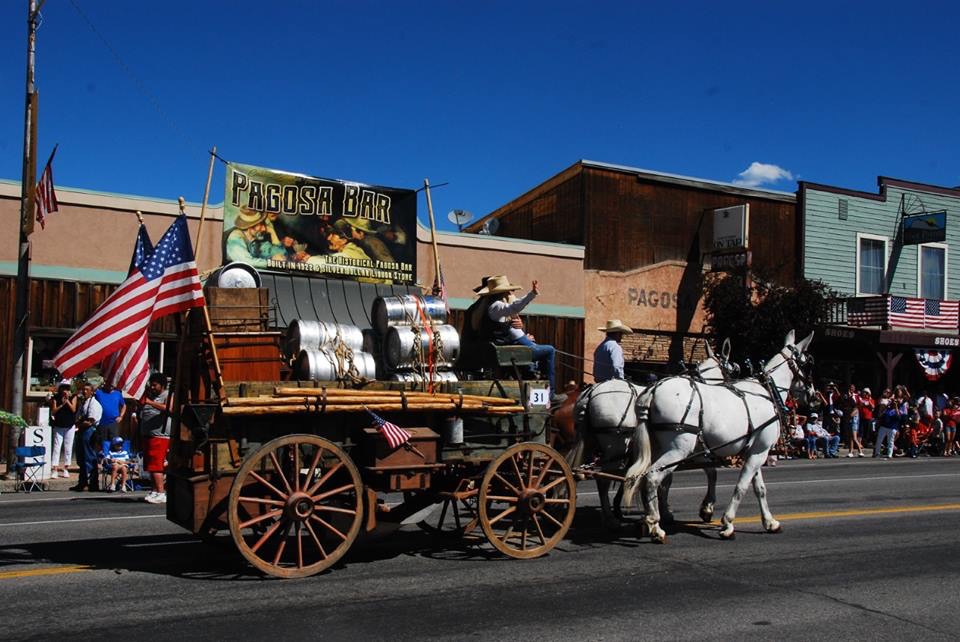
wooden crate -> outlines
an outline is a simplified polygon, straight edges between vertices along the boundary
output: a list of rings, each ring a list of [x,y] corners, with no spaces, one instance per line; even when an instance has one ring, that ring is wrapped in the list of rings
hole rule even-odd
[[[265,288],[229,288],[207,287],[205,293],[212,327],[214,331],[262,331],[267,329],[269,320],[269,290]]]
[[[217,335],[215,330],[214,338],[224,381],[279,381],[282,362],[282,352],[280,346],[280,333],[274,332],[251,333],[223,336]]]
[[[392,451],[376,428],[369,428],[364,431],[369,454],[367,470],[381,475],[385,483],[381,485],[386,489],[395,491],[406,490],[421,490],[429,487],[432,470],[436,469],[439,440],[439,435],[429,428],[421,427],[403,428],[411,434],[410,448],[400,447]]]

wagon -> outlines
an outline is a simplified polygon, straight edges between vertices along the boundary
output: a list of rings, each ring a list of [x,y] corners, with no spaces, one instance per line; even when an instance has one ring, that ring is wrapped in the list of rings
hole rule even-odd
[[[547,442],[549,409],[537,403],[546,394],[547,382],[490,375],[497,370],[472,371],[458,381],[379,381],[366,379],[322,383],[281,377],[279,364],[286,336],[267,320],[284,294],[276,289],[220,290],[208,287],[209,312],[192,316],[185,327],[178,360],[176,423],[168,460],[167,519],[204,538],[226,530],[244,559],[264,573],[287,578],[310,576],[331,567],[345,555],[360,535],[389,524],[413,523],[438,536],[460,536],[475,530],[500,553],[515,558],[534,558],[549,552],[565,535],[575,514],[576,482],[568,464]],[[409,432],[410,440],[392,449],[376,424],[374,415]],[[354,305],[384,291],[368,284],[344,284],[346,306]]]

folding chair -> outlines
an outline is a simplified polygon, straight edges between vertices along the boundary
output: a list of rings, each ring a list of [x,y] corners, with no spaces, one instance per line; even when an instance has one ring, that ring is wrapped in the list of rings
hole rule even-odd
[[[140,475],[139,460],[138,456],[131,452],[131,443],[129,439],[125,439],[123,443],[123,448],[129,455],[129,459],[127,463],[127,480],[125,485],[127,490],[132,492],[136,490],[135,479]],[[100,454],[99,459],[101,478],[100,488],[106,490],[109,485],[112,470],[107,460],[110,456],[110,441],[105,441],[102,445],[102,450]]]
[[[43,446],[30,446],[28,447],[16,447],[15,452],[16,461],[13,466],[17,478],[15,486],[15,492],[24,491],[29,493],[35,490],[44,491],[44,470],[46,463],[44,457],[47,449]]]

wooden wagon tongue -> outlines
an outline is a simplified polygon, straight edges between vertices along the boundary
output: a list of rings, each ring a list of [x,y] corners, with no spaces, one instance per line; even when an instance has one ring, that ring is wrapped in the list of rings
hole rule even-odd
[[[449,410],[488,414],[506,414],[523,412],[524,408],[514,400],[498,397],[444,393],[369,390],[289,388],[277,387],[273,397],[228,398],[224,403],[224,415],[250,415],[274,413],[289,414],[304,412],[362,412],[367,408],[377,411],[436,411]]]

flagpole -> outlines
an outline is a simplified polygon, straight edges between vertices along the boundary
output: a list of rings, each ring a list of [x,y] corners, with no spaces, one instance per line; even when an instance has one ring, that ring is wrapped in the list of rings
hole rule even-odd
[[[424,186],[428,210],[431,233],[431,237],[434,257],[435,277],[435,281],[436,287],[434,293],[435,295],[439,293],[437,290],[440,286],[440,262],[438,250],[438,245],[436,235],[436,229],[431,196],[429,180],[425,177]]]
[[[35,152],[37,136],[37,97],[34,72],[38,8],[36,0],[28,0],[26,82],[23,159],[21,185],[21,207],[19,227],[18,266],[16,284],[13,354],[13,366],[11,374],[10,407],[13,414],[22,416],[25,391],[24,361],[28,338],[27,317],[29,290],[30,234],[33,228],[35,169]],[[14,451],[19,445],[22,429],[11,424],[7,449],[8,475]]]

